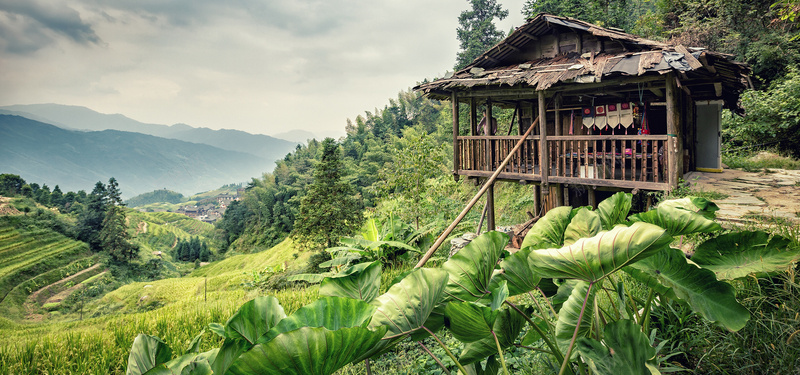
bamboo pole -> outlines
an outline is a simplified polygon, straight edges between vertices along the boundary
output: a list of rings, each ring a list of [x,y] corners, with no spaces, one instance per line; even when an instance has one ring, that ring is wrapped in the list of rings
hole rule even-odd
[[[472,199],[446,230],[438,237],[436,241],[420,260],[415,267],[416,268],[422,267],[430,258],[433,254],[466,215],[469,211],[478,201],[494,182],[510,160],[531,133],[531,132],[539,120],[538,117],[532,124],[507,156],[498,167],[490,178],[486,181],[481,189]]]

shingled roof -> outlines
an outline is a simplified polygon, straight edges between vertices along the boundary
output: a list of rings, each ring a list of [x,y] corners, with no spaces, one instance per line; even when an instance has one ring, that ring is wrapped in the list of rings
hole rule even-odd
[[[710,51],[700,48],[685,47],[646,39],[614,29],[605,28],[575,19],[547,14],[539,14],[517,29],[506,38],[474,60],[471,64],[449,76],[419,85],[415,88],[434,98],[447,100],[451,92],[491,86],[499,87],[505,85],[536,90],[546,90],[557,85],[588,83],[629,76],[659,75],[671,72],[678,73],[679,80],[708,83],[694,96],[698,99],[717,97],[720,90],[714,88],[713,83],[722,84],[722,94],[729,108],[737,108],[738,97],[742,90],[751,87],[749,79],[750,69],[746,64],[734,61],[732,55]],[[555,34],[581,34],[579,41],[585,36],[600,44],[599,52],[580,53],[581,47],[543,52],[542,40]]]

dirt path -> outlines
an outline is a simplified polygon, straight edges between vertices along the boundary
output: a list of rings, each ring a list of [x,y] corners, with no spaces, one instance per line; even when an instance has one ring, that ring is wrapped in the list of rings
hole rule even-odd
[[[75,291],[85,286],[85,285],[79,283],[69,288],[64,290],[53,296],[49,298],[45,301],[45,304],[50,303],[55,303],[63,301],[65,299]],[[98,274],[98,276],[106,273],[108,271],[105,271]]]
[[[11,215],[20,215],[23,213],[19,211],[14,207],[10,205],[11,198],[7,197],[0,197],[0,216]]]
[[[800,224],[800,170],[769,169],[765,172],[748,172],[731,169],[724,169],[722,173],[691,172],[683,178],[688,182],[694,184],[693,190],[713,191],[727,194],[727,198],[713,201],[720,206],[720,211],[716,213],[720,219],[735,222],[747,222],[747,216],[757,215],[761,216],[776,217]]]
[[[83,274],[99,268],[100,264],[99,263],[80,271],[72,275],[48,285],[43,287],[29,295],[24,304],[26,315],[25,319],[28,320],[40,321],[43,316],[34,312],[38,309],[37,299],[39,295],[50,288],[53,288],[70,281]],[[81,284],[79,284],[67,290],[72,289],[80,285]],[[50,301],[51,297],[46,301]]]

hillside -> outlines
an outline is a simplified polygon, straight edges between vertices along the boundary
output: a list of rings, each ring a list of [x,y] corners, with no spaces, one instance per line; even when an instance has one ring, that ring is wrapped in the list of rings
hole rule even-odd
[[[206,145],[156,137],[150,135],[112,130],[89,132],[72,131],[18,116],[0,115],[0,172],[17,174],[28,180],[53,186],[58,184],[63,190],[88,190],[98,181],[104,181],[113,176],[119,181],[124,196],[131,197],[140,193],[166,188],[186,194],[209,190],[234,182],[247,181],[262,174],[271,167],[267,160],[245,153],[225,150]]]
[[[271,170],[274,166],[272,162],[283,157],[294,149],[297,144],[306,140],[292,141],[260,134],[253,134],[242,131],[226,129],[214,130],[207,128],[197,128],[184,124],[175,124],[171,126],[157,124],[143,123],[119,114],[103,114],[85,107],[54,104],[32,104],[30,105],[14,105],[0,107],[0,111],[4,110],[17,115],[58,126],[79,130],[99,131],[106,130],[115,130],[140,133],[160,137],[210,145],[225,150],[249,153],[264,159],[269,163],[264,170]]]

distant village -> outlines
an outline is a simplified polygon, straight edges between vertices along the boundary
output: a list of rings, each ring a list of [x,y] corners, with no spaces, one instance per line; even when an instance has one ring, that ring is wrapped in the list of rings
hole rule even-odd
[[[213,198],[208,198],[200,201],[198,205],[188,205],[180,206],[175,212],[204,222],[213,224],[216,221],[222,218],[228,206],[234,201],[238,201],[244,193],[245,189],[240,187],[235,194],[221,194]],[[159,211],[158,209],[153,211]]]

